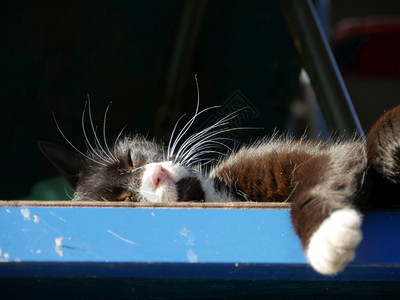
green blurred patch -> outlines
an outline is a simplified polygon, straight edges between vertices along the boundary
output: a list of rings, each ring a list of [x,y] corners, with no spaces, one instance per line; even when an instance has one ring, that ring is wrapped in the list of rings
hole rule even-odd
[[[65,178],[60,176],[54,177],[49,179],[38,181],[33,187],[29,196],[18,200],[34,200],[53,201],[70,200],[74,193],[69,183]]]

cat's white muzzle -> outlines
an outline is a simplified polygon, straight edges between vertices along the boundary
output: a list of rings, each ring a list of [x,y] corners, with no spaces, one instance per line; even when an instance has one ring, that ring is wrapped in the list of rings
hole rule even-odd
[[[165,162],[153,163],[145,165],[143,174],[141,187],[140,192],[143,196],[148,202],[178,202],[178,193],[176,183],[181,179],[189,176],[189,172],[183,167],[179,165],[174,164],[170,161]]]

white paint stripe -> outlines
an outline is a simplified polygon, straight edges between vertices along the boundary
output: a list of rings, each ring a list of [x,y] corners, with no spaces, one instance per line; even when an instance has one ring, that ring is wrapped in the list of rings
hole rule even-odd
[[[108,230],[109,233],[122,240],[123,241],[133,245],[137,245],[137,244],[129,240],[122,237],[110,230]]]

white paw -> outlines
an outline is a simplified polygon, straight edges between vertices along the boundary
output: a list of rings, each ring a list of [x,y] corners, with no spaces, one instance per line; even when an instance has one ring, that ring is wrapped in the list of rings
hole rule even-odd
[[[318,272],[327,275],[333,275],[344,269],[348,262],[352,261],[355,256],[355,250],[362,239],[361,227],[362,219],[361,215],[356,210],[348,208],[344,208],[333,212],[328,218],[324,220],[316,231],[312,235],[306,252],[306,256],[312,267]]]

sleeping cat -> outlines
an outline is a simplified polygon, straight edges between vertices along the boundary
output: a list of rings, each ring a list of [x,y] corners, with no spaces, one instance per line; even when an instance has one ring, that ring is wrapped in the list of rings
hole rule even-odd
[[[114,145],[107,145],[96,137],[94,146],[90,143],[84,130],[89,149],[87,153],[69,150],[50,143],[38,142],[41,151],[69,181],[75,189],[74,201],[119,201],[164,202],[191,201],[221,202],[236,201],[290,202],[293,227],[301,241],[305,255],[313,268],[320,273],[332,275],[342,270],[354,257],[356,248],[362,238],[361,228],[362,216],[358,208],[373,204],[370,196],[372,187],[376,190],[392,187],[400,183],[400,106],[384,114],[371,130],[365,142],[355,139],[348,141],[313,141],[305,139],[296,140],[275,136],[231,152],[206,169],[200,155],[224,144],[219,134],[229,130],[226,126],[232,115],[227,116],[212,126],[192,135],[182,142],[189,128],[200,113],[197,109],[195,115],[175,138],[173,131],[168,147],[139,136],[127,136],[118,140]]]

